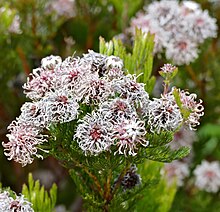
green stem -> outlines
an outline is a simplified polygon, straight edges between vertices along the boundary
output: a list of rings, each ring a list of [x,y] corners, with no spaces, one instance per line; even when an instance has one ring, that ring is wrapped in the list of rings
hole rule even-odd
[[[74,162],[76,167],[81,168],[85,171],[85,173],[89,174],[88,175],[93,181],[96,187],[98,192],[99,192],[100,196],[103,196],[103,192],[104,193],[102,188],[96,176],[91,173],[87,167],[86,167],[82,164],[75,160],[71,157],[71,161]]]

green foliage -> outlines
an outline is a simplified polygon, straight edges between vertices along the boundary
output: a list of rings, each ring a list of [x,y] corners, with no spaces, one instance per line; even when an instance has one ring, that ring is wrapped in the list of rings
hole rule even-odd
[[[34,180],[31,173],[30,175],[29,173],[28,180],[28,186],[24,184],[22,189],[22,193],[33,205],[33,207],[34,211],[39,212],[47,211],[48,212],[52,212],[55,206],[56,202],[57,191],[57,187],[54,183],[48,194],[47,190],[46,192],[44,186],[40,186],[40,184],[39,180],[35,181]]]
[[[164,164],[160,163],[146,160],[145,162],[138,166],[138,172],[142,179],[142,184],[133,189],[128,191],[124,191],[116,198],[112,201],[111,206],[111,211],[138,211],[136,212],[142,211],[155,212],[153,211],[168,212],[171,207],[172,202],[175,195],[176,189],[175,184],[171,185],[167,185],[166,181],[163,178],[161,174],[161,170]]]
[[[171,150],[170,147],[166,146],[160,146],[162,147],[152,148],[147,148],[146,151],[146,158],[150,159],[151,160],[162,162],[173,162],[171,161],[181,159],[187,156],[190,152],[190,147],[182,147],[177,150]]]
[[[123,60],[125,69],[131,74],[136,74],[134,75],[139,76],[137,80],[139,82],[145,83],[146,84],[145,89],[150,93],[152,92],[154,85],[155,81],[155,77],[151,76],[152,72],[153,60],[153,53],[152,55],[154,44],[153,39],[155,38],[151,35],[149,33],[147,37],[144,33],[140,32],[142,31],[137,29],[136,34],[134,40],[134,44],[132,50],[132,52],[128,52],[125,47],[120,40],[113,38],[112,41],[107,42],[102,38],[100,38],[100,44],[99,49],[100,53],[108,55],[112,55],[112,54],[119,57]]]
[[[158,180],[158,183],[143,191],[142,195],[142,199],[139,200],[135,205],[136,211],[145,211],[147,207],[147,211],[152,212],[156,211],[163,212],[169,211],[171,207],[176,192],[176,188],[175,184],[169,185],[167,185],[167,183],[165,179],[161,177],[161,168],[163,167],[162,163],[155,162],[151,161],[146,161],[145,163],[138,166],[138,169],[143,181],[154,178]],[[151,174],[154,173],[153,175]]]

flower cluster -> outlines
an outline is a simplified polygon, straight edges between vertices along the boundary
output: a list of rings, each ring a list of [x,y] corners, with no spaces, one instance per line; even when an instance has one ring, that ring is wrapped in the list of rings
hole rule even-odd
[[[5,191],[0,193],[0,212],[34,212],[34,210],[32,208],[32,204],[25,199],[23,195],[19,196],[16,195],[15,198],[11,197],[8,191]]]
[[[136,27],[141,29],[144,33],[150,33],[155,35],[155,46],[154,53],[160,53],[165,52],[166,58],[172,60],[172,62],[178,65],[188,64],[193,61],[198,57],[198,49],[199,45],[203,43],[205,39],[209,38],[216,37],[217,31],[217,27],[216,20],[210,17],[207,11],[203,11],[200,7],[200,5],[192,1],[184,1],[180,3],[174,0],[163,0],[161,1],[155,1],[145,8],[144,12],[139,12],[136,17],[131,20],[131,26],[128,30],[128,32],[134,34]]]
[[[41,67],[33,70],[23,87],[25,93],[32,101],[24,104],[21,108],[21,115],[12,122],[8,129],[10,133],[7,135],[9,142],[3,142],[5,153],[9,160],[13,159],[24,166],[33,162],[33,156],[37,157],[41,157],[37,150],[43,150],[42,144],[47,141],[47,135],[44,134],[45,129],[50,130],[50,127],[59,123],[74,122],[75,128],[73,135],[73,139],[86,155],[97,155],[105,151],[110,151],[116,154],[121,154],[127,156],[136,156],[139,147],[146,147],[150,144],[146,137],[146,133],[159,133],[162,131],[176,131],[179,126],[183,123],[194,126],[199,124],[199,119],[204,107],[199,108],[194,96],[183,91],[179,91],[182,102],[190,111],[189,119],[184,118],[172,92],[162,95],[161,98],[150,100],[143,83],[138,83],[135,75],[125,74],[122,61],[119,57],[102,55],[91,50],[80,58],[70,57],[63,61],[59,56],[49,56],[41,60]]]
[[[220,188],[220,165],[218,161],[209,162],[204,160],[205,161],[202,161],[201,165],[198,165],[194,171],[195,179],[195,184],[199,189],[214,193],[218,192]]]

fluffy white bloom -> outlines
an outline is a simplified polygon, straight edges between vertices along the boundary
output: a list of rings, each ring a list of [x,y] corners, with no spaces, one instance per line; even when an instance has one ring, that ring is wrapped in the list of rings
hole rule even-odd
[[[118,68],[118,69],[122,69],[124,65],[123,66],[123,62],[119,57],[113,56],[109,56],[108,58],[107,56],[105,63],[107,64],[105,65],[107,69]]]
[[[160,133],[162,129],[163,130],[174,131],[178,128],[183,120],[180,110],[178,106],[175,101],[167,96],[162,96],[162,98],[158,99],[154,98],[154,100],[150,102],[148,107],[149,107],[148,123],[152,132],[155,132]]]
[[[162,73],[167,74],[173,73],[175,69],[176,71],[177,68],[176,67],[170,64],[164,64],[163,68],[162,66],[161,69]]]
[[[87,63],[91,64],[91,70],[92,72],[96,72],[100,75],[98,76],[103,76],[103,75],[106,71],[106,62],[107,56],[99,53],[97,53],[92,50],[88,50],[88,53],[87,54],[83,54],[82,60],[83,60]]]
[[[103,102],[99,105],[99,111],[101,111],[101,113],[105,114],[105,116],[110,118],[111,119],[115,121],[119,120],[121,118],[129,118],[133,117],[133,116],[136,111],[134,107],[133,108],[131,103],[126,99],[117,98],[109,101]]]
[[[60,123],[69,122],[73,120],[77,117],[78,113],[78,110],[79,106],[75,99],[70,90],[66,90],[64,87],[63,89],[53,90],[55,91],[52,90],[49,92],[47,94],[41,101],[43,102],[44,108],[42,109],[47,123]]]
[[[41,60],[41,67],[44,69],[52,70],[56,68],[56,66],[59,66],[62,62],[62,60],[60,56],[55,56],[51,55],[51,56],[46,57]]]
[[[92,77],[88,79],[85,79],[85,83],[82,85],[81,90],[81,91],[84,95],[83,94],[84,99],[83,102],[88,104],[92,103],[97,104],[101,102],[106,101],[108,98],[112,93],[111,89],[110,84],[107,80],[99,78],[96,74],[90,76]]]
[[[37,153],[37,145],[41,144],[47,141],[45,136],[44,136],[40,134],[38,129],[33,126],[29,126],[24,123],[21,123],[14,121],[9,125],[8,129],[11,133],[6,135],[8,137],[9,141],[10,142],[4,143],[6,142],[2,142],[2,144],[4,148],[4,153],[8,158],[8,160],[13,160],[20,163],[24,166],[33,162],[33,156],[39,157],[43,157]]]
[[[173,39],[169,41],[171,42],[165,44],[166,47],[165,52],[166,58],[171,60],[174,61],[175,64],[180,65],[184,64],[188,64],[194,60],[198,57],[198,51],[197,44],[185,36],[177,36]]]
[[[181,90],[179,90],[180,98],[181,101],[184,108],[187,109],[190,113],[188,118],[184,121],[186,125],[188,125],[191,130],[192,130],[201,123],[199,121],[201,117],[202,116],[204,115],[204,108],[202,104],[202,100],[200,98],[198,102],[196,101],[197,95],[193,93],[191,94],[188,92]]]
[[[34,212],[34,210],[32,208],[32,203],[28,202],[24,197],[23,195],[19,196],[16,195],[16,198],[14,199],[10,196],[9,192],[5,191],[0,193],[0,212]]]
[[[75,140],[78,142],[79,146],[85,153],[86,154],[97,155],[102,152],[106,150],[109,150],[110,147],[113,143],[113,139],[112,134],[113,124],[107,119],[101,113],[92,111],[92,114],[87,114],[83,119],[79,120],[79,123],[77,127],[76,132],[73,138]]]
[[[137,154],[136,150],[138,149],[138,145],[141,145],[145,147],[149,145],[149,141],[147,141],[145,137],[146,131],[145,126],[145,122],[137,119],[138,118],[134,117],[130,119],[122,119],[118,124],[117,121],[114,125],[114,137],[118,150],[114,153],[124,154],[126,157],[127,153],[129,155],[135,156]]]
[[[184,182],[184,179],[189,176],[189,169],[188,164],[185,163],[180,161],[174,161],[170,163],[165,163],[164,168],[164,172],[167,180],[169,184],[172,184],[175,179],[178,186],[183,186]]]
[[[204,40],[210,37],[216,37],[217,35],[217,28],[216,19],[211,18],[208,13],[208,11],[198,11],[196,12],[187,16],[187,17],[189,24],[191,24],[190,29],[191,27],[191,31],[189,31],[189,34],[191,38],[195,40],[195,42],[202,43],[204,42]]]
[[[52,86],[53,79],[55,78],[55,72],[52,70],[45,70],[41,68],[36,68],[38,69],[34,69],[27,79],[27,82],[23,85],[24,91],[24,92],[26,95],[28,97],[33,100],[38,100],[44,96],[45,94]]]
[[[193,1],[184,1],[182,2],[181,2],[184,9],[185,9],[185,8],[189,10],[188,12],[192,11],[196,11],[196,10],[201,8],[199,4]]]
[[[159,1],[154,2],[151,4],[146,8],[145,9],[147,13],[148,13],[151,18],[154,18],[159,22],[160,26],[166,25],[168,23],[176,17],[176,13],[177,13],[179,9],[178,2],[175,0],[165,0],[158,2]]]
[[[43,102],[41,101],[37,101],[39,102],[27,102],[22,105],[21,110],[21,114],[17,120],[18,121],[21,123],[25,123],[27,125],[36,127],[40,129],[46,127],[48,124],[48,119],[46,116],[44,109],[45,106]]]
[[[220,166],[219,162],[216,161],[210,162],[203,160],[200,166],[199,164],[194,171],[195,179],[195,187],[196,185],[199,189],[214,193],[218,192],[220,188]]]
[[[172,62],[178,65],[188,64],[193,61],[198,57],[198,48],[199,44],[203,43],[205,39],[210,38],[216,37],[217,33],[217,28],[216,19],[210,17],[207,11],[203,11],[200,6],[200,5],[192,1],[183,1],[182,3],[178,3],[178,1],[170,0],[154,1],[147,7],[146,7],[144,12],[138,12],[135,18],[131,18],[131,27],[126,31],[134,35],[136,27],[140,29],[144,32],[153,34],[155,36],[154,40],[155,44],[154,53],[161,53],[165,51],[166,58],[172,60]]]
[[[111,82],[111,87],[112,91],[120,96],[120,98],[122,98],[126,99],[133,105],[137,108],[139,108],[140,112],[145,116],[147,115],[146,113],[149,102],[149,96],[144,87],[145,85],[142,83],[140,83],[136,82],[136,76],[134,75],[127,75],[123,77],[118,79],[113,79]]]

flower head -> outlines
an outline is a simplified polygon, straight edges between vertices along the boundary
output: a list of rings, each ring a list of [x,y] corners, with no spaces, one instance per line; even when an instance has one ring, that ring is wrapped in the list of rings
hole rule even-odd
[[[149,103],[149,112],[148,123],[152,132],[155,132],[160,133],[162,129],[163,130],[174,131],[179,127],[183,119],[179,108],[174,99],[170,98],[169,96],[165,95],[166,96],[162,96],[162,98],[158,99],[154,98],[154,100]]]
[[[170,163],[166,163],[164,166],[164,170],[167,181],[171,184],[175,179],[178,186],[183,186],[184,180],[185,178],[189,176],[190,173],[189,170],[188,164],[180,161],[174,161]]]
[[[185,121],[185,122],[189,127],[192,130],[201,123],[199,121],[201,117],[202,116],[204,115],[204,108],[202,104],[202,100],[200,98],[198,102],[196,101],[197,95],[192,93],[191,95],[189,92],[188,92],[181,90],[180,92],[179,90],[180,98],[181,102],[183,106],[184,107],[188,110],[190,114],[189,115]]]
[[[155,41],[154,53],[161,53],[165,52],[166,58],[172,60],[173,64],[181,65],[188,64],[194,61],[198,56],[198,50],[199,44],[203,43],[205,39],[210,38],[216,37],[217,32],[217,28],[216,19],[210,17],[207,11],[202,10],[199,4],[191,1],[183,1],[181,4],[174,0],[164,0],[152,2],[148,7],[145,7],[145,12],[138,12],[136,16],[131,19],[131,27],[127,31],[133,35],[134,35],[136,27],[147,33],[149,32],[154,35],[154,43]]]
[[[2,144],[4,148],[4,153],[8,158],[8,160],[13,160],[20,163],[24,166],[33,162],[33,156],[40,157],[42,156],[37,153],[37,145],[41,144],[47,141],[45,138],[47,137],[40,134],[38,129],[33,126],[25,125],[25,123],[19,123],[19,121],[13,121],[9,126],[8,128],[11,134],[7,134],[7,136],[9,140],[9,142],[5,143],[6,142],[2,142]]]
[[[199,189],[214,193],[218,192],[220,188],[220,166],[219,162],[215,161],[214,162],[210,162],[203,160],[200,166],[199,164],[194,171],[195,179],[195,184]]]
[[[9,192],[5,191],[0,193],[0,212],[34,212],[33,207],[32,209],[32,204],[25,199],[23,195],[19,196],[16,195],[15,199],[10,196]]]
[[[44,107],[43,109],[45,118],[47,123],[62,123],[69,122],[73,120],[77,117],[78,113],[78,110],[79,106],[75,99],[70,90],[66,90],[64,87],[63,89],[53,90],[55,91],[52,90],[49,92],[47,94],[41,101],[43,102]]]
[[[129,155],[134,156],[137,154],[136,150],[138,149],[138,145],[141,145],[145,147],[149,145],[149,141],[146,140],[145,136],[146,132],[145,125],[144,121],[138,120],[135,116],[130,119],[123,119],[118,122],[119,123],[116,122],[114,126],[114,132],[113,130],[114,135],[115,145],[116,145],[118,149],[115,153],[124,154],[125,156]]]
[[[92,112],[92,114],[87,114],[83,119],[79,120],[79,123],[77,127],[76,132],[73,139],[76,140],[79,145],[79,146],[85,153],[86,154],[97,155],[104,151],[109,150],[110,147],[113,143],[112,132],[113,126],[111,122],[107,119],[101,113],[97,112]]]

